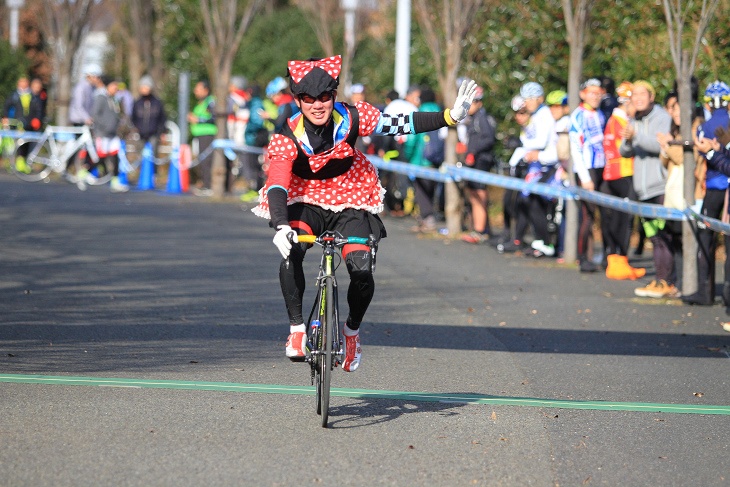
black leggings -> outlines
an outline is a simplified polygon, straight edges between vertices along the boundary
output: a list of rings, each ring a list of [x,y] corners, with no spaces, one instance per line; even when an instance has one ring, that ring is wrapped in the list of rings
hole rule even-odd
[[[698,267],[698,292],[709,302],[714,301],[715,291],[715,256],[717,247],[718,237],[716,233],[709,229],[700,229],[698,238],[699,247],[697,259]],[[721,220],[726,191],[708,189],[704,198],[701,211],[702,215]],[[723,290],[723,300],[726,307],[730,305],[730,260],[727,255],[730,248],[730,236],[723,235],[726,255],[724,271],[725,279]]]
[[[363,210],[347,209],[341,212],[335,212],[311,205],[303,204],[289,205],[290,226],[301,234],[319,235],[327,230],[335,230],[346,236],[368,237],[371,233],[378,239],[385,236],[385,230],[380,219]],[[349,313],[347,320],[349,328],[358,329],[374,294],[374,280],[372,272],[370,252],[368,246],[348,244],[343,247],[342,252],[350,278],[350,283],[347,294]],[[305,278],[303,268],[303,259],[310,244],[294,244],[288,260],[281,260],[279,272],[281,287],[291,326],[304,323],[302,304],[305,287]]]
[[[580,201],[580,220],[578,238],[578,256],[580,261],[588,260],[592,260],[594,238],[593,237],[593,229],[595,222],[595,214],[598,210],[601,215],[601,221],[604,222],[603,212],[603,208],[591,203],[584,201]],[[588,170],[596,190],[601,187],[603,169],[596,169],[590,168]],[[604,246],[606,241],[605,233],[602,229],[606,226],[602,224],[601,227]]]
[[[618,254],[623,256],[627,256],[631,232],[632,221],[633,217],[627,213],[608,208],[604,208],[602,213],[605,243],[604,243],[607,254]],[[633,199],[633,184],[631,175],[615,180],[605,181],[602,189],[604,193],[621,198],[628,198]]]

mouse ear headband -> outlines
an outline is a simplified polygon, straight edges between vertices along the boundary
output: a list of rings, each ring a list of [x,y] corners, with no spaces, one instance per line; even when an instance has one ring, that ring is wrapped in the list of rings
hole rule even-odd
[[[339,54],[325,59],[312,59],[305,61],[289,61],[287,67],[287,74],[290,78],[290,86],[291,90],[295,95],[306,94],[317,96],[325,92],[336,90],[339,84],[339,75],[341,71],[342,58]]]

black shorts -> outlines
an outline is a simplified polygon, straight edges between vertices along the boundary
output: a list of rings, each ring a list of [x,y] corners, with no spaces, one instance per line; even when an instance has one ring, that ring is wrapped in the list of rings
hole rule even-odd
[[[379,217],[365,210],[353,209],[346,209],[340,212],[325,209],[317,206],[304,203],[296,203],[288,206],[288,214],[290,226],[301,234],[309,234],[318,236],[327,231],[335,231],[346,237],[357,237],[368,238],[371,234],[375,236],[376,240],[386,237],[385,227]]]
[[[495,166],[495,160],[491,158],[478,158],[472,166],[466,166],[470,168],[483,171],[488,172]],[[477,190],[488,189],[486,184],[470,181],[466,181],[466,187],[470,189]]]

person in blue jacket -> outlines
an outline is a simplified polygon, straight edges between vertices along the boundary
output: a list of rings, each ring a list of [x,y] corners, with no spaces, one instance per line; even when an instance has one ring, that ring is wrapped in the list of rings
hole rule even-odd
[[[699,230],[697,263],[698,275],[698,292],[681,298],[686,304],[701,305],[710,305],[714,304],[715,288],[715,253],[717,245],[717,235],[710,229]],[[709,84],[705,92],[705,101],[712,113],[711,117],[697,128],[697,141],[715,139],[715,133],[717,129],[726,130],[730,124],[730,117],[728,111],[728,103],[730,99],[730,88],[726,83],[718,81]],[[711,163],[705,145],[698,145],[698,149],[707,162],[707,169],[705,181],[706,191],[701,210],[702,215],[717,219],[721,219],[728,187],[728,174],[724,173]],[[726,274],[726,283],[723,292],[723,296],[727,295],[726,302],[730,303],[730,290],[729,275]]]

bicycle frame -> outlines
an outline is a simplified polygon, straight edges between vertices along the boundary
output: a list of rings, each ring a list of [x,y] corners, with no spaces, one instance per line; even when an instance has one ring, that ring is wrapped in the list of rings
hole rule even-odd
[[[313,235],[298,235],[298,242],[320,245],[323,249],[317,281],[317,294],[314,305],[307,321],[311,326],[307,334],[307,344],[308,352],[305,360],[311,364],[311,383],[316,386],[317,411],[322,417],[322,426],[327,427],[330,388],[330,374],[333,369],[344,362],[345,355],[344,344],[339,319],[339,306],[335,271],[337,267],[334,260],[337,249],[347,244],[368,244],[372,254],[371,265],[374,270],[376,240],[372,234],[368,238],[356,237],[344,237],[336,232],[328,231],[317,237]],[[316,312],[316,323],[312,320]]]
[[[55,173],[61,173],[65,171],[68,160],[82,148],[86,148],[93,162],[97,163],[99,159],[90,130],[87,126],[75,127],[48,126],[44,131],[41,137],[38,139],[34,148],[28,155],[28,159],[36,158],[43,145],[47,142],[52,156],[47,164]]]

